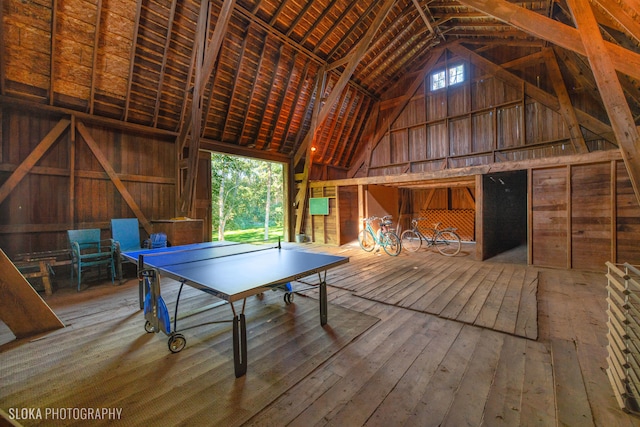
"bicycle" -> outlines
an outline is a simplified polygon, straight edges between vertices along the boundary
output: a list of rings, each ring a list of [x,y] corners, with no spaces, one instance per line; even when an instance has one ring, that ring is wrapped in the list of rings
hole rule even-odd
[[[383,248],[386,253],[391,256],[398,256],[402,248],[401,241],[397,234],[391,228],[392,223],[390,214],[381,218],[373,216],[368,218],[364,218],[365,227],[358,235],[358,241],[362,249],[368,252],[372,252],[377,245]],[[376,234],[370,224],[375,220],[379,220],[380,229]]]
[[[450,227],[439,230],[440,222],[433,224],[434,228],[430,230],[430,237],[425,236],[419,229],[418,222],[426,218],[415,218],[411,220],[412,229],[406,230],[401,234],[401,241],[402,247],[411,252],[416,252],[422,245],[423,239],[428,247],[435,246],[442,255],[449,256],[455,256],[460,252],[461,246],[460,236],[455,232],[456,228]]]

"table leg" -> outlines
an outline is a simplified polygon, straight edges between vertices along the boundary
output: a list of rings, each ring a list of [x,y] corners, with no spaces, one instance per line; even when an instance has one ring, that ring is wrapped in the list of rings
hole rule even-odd
[[[244,312],[235,316],[233,320],[233,344],[234,362],[235,376],[238,378],[246,374],[247,368],[247,347],[246,324]]]
[[[326,325],[328,320],[327,305],[327,295],[326,280],[321,280],[319,286],[319,293],[320,315],[320,321],[322,326]]]

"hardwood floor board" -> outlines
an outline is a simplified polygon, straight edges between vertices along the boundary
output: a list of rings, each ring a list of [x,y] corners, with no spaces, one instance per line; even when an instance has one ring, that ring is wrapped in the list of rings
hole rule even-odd
[[[421,397],[427,392],[432,378],[464,326],[459,323],[440,319],[432,325],[439,325],[439,329],[431,328],[426,335],[435,334],[432,340],[430,340],[425,348],[382,402],[364,425],[368,427],[385,427],[395,425],[406,425]]]
[[[342,368],[347,368],[346,373],[335,372],[332,368],[333,364],[328,364],[324,369],[330,369],[343,378],[335,384],[294,419],[289,425],[293,427],[299,426],[306,427],[311,424],[315,424],[328,418],[330,419],[333,413],[340,410],[358,391],[362,386],[372,378],[384,363],[392,357],[398,347],[408,340],[411,340],[413,335],[423,327],[425,318],[418,313],[412,313],[412,315],[400,325],[394,325],[393,331],[381,342],[376,340],[378,345],[370,351],[366,352],[355,358],[349,357],[347,362]],[[340,355],[345,356],[344,352]]]
[[[463,285],[450,300],[444,308],[440,312],[440,317],[459,320],[461,312],[468,304],[475,292],[491,270],[491,266],[487,264],[481,264],[479,269],[473,276],[469,276]]]
[[[518,314],[521,310],[520,306],[522,290],[523,290],[526,272],[526,268],[516,268],[507,285],[506,291],[501,304],[493,329],[506,332],[511,334],[515,334]]]
[[[449,265],[446,270],[446,275],[438,280],[437,284],[424,293],[425,294],[408,307],[418,311],[429,312],[428,307],[450,286],[460,279],[466,271],[473,267],[471,263],[464,263],[456,268],[453,265]]]
[[[476,327],[465,325],[455,341],[448,351],[444,359],[437,369],[415,408],[412,414],[408,419],[406,425],[410,425],[427,427],[434,426],[441,426],[447,414],[450,405],[454,398],[456,392],[462,381],[471,357],[480,340],[481,335]]]
[[[397,304],[404,307],[413,307],[428,293],[437,287],[443,280],[447,280],[450,271],[456,269],[443,259],[441,264],[435,266],[434,270],[436,273],[432,275],[425,274],[420,282],[415,283],[419,286],[414,286],[414,291],[406,294]]]
[[[473,263],[453,282],[448,286],[428,305],[424,311],[442,316],[442,312],[464,288],[464,287],[468,285],[470,281],[474,280],[482,268],[482,265],[478,263]]]
[[[574,342],[557,339],[551,339],[551,351],[554,380],[556,387],[556,392],[557,420],[560,425],[567,425],[594,426],[584,382],[581,371],[576,348]]]
[[[501,273],[503,269],[492,266],[492,267],[488,274],[478,285],[465,305],[456,319],[465,323],[474,324],[492,290],[493,287]]]
[[[396,346],[393,354],[363,386],[329,419],[328,425],[335,426],[363,425],[379,406],[391,391],[428,345],[442,325],[436,318],[424,318],[428,323],[414,333],[410,338]]]
[[[487,399],[481,425],[489,427],[514,426],[521,425],[521,400],[525,367],[526,339],[506,335],[504,341],[499,360]]]
[[[383,293],[377,294],[373,291],[366,294],[358,292],[358,295],[367,298],[379,300],[383,300],[390,304],[397,305],[413,292],[417,289],[423,289],[427,279],[445,263],[442,259],[437,259],[424,264],[419,264],[417,257],[414,257],[411,263],[406,266],[404,270],[400,270],[401,281],[395,286],[393,290],[389,290]]]
[[[527,268],[522,290],[516,324],[515,335],[524,336],[531,339],[537,339],[539,335],[538,326],[538,305],[537,301],[538,285],[538,273],[537,269]]]
[[[480,334],[480,340],[475,349],[460,384],[457,388],[445,419],[441,425],[454,427],[466,425],[474,426],[482,424],[484,410],[500,357],[505,338],[504,334],[489,330],[483,330]]]
[[[401,292],[423,276],[423,272],[417,269],[411,268],[411,269],[390,275],[387,279],[383,279],[384,285],[380,286],[378,283],[373,289],[363,290],[358,290],[357,295],[363,298],[378,300],[383,300],[391,304],[391,298],[397,293]]]
[[[500,275],[493,286],[480,312],[474,323],[476,325],[488,328],[493,328],[499,313],[500,309],[502,306],[502,302],[507,290],[509,282],[514,272],[515,267],[510,265],[505,265]]]
[[[556,404],[555,399],[553,373],[551,357],[550,351],[545,344],[527,340],[525,354],[525,369],[521,399],[521,412],[520,419],[528,426],[532,426],[547,427],[553,425],[558,425],[555,413],[555,408]]]

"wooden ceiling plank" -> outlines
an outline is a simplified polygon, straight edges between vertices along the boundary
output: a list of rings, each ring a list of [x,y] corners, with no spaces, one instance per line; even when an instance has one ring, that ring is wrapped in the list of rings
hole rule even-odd
[[[248,41],[248,34],[250,29],[250,25],[247,30],[243,39],[239,56],[238,66],[235,68],[234,73],[235,71],[234,78],[232,83],[231,98],[230,96],[229,106],[234,105],[236,100],[239,88],[238,82],[240,71],[243,70],[243,63],[245,59],[246,46]],[[220,137],[222,141],[225,141],[225,136],[228,127],[230,115],[231,115],[228,109],[225,116],[224,123]]]
[[[335,6],[338,0],[332,0],[324,9],[318,17],[314,17],[315,21],[311,27],[302,38],[299,42],[303,46],[307,40],[310,36],[315,31],[319,24],[323,21],[326,16]]]
[[[311,1],[307,1],[309,2],[305,2],[305,6],[303,8],[298,14],[291,24],[289,29],[286,34],[286,38],[291,38],[291,35],[296,28],[299,23],[312,5],[314,3]]]
[[[102,0],[98,0],[96,6],[96,18],[94,38],[93,46],[91,71],[91,80],[89,83],[90,92],[88,106],[88,113],[93,114],[94,110],[96,77],[98,70],[97,62],[98,58],[99,43],[101,27],[102,4]]]
[[[282,153],[288,139],[288,136],[291,130],[294,115],[296,110],[296,106],[300,104],[300,97],[306,81],[308,77],[309,70],[311,63],[310,61],[305,61],[304,69],[301,75],[302,76],[298,83],[294,97],[289,112],[284,128],[282,143],[278,148],[278,152]],[[312,97],[308,97],[307,103],[306,103],[304,111],[307,111],[308,107],[308,101]],[[292,69],[291,75],[293,75],[293,71]],[[293,66],[295,68],[295,61]]]
[[[359,98],[356,93],[351,93],[349,101],[342,115],[342,119],[336,137],[331,136],[329,140],[334,140],[335,142],[329,156],[328,161],[335,165],[339,165],[340,157],[335,158],[339,146],[343,147],[349,143],[349,140],[344,135],[348,123],[352,124],[355,120],[355,117],[350,114]]]
[[[356,68],[387,15],[397,0],[385,0],[385,1],[366,33],[360,40],[352,58],[346,66],[338,81],[333,88],[319,114],[318,123],[319,128],[323,125],[335,103],[348,83]],[[294,167],[299,162],[310,141],[314,136],[316,128],[311,128],[300,147],[298,149],[294,157]]]
[[[268,86],[267,84],[268,92],[264,107],[262,108],[257,121],[257,125],[256,132],[253,138],[254,143],[256,144],[256,148],[261,150],[264,149],[264,145],[259,147],[257,146],[257,142],[259,138],[261,129],[262,129],[265,116],[270,105],[280,105],[281,107],[281,102],[274,101],[272,99],[274,92],[274,85],[277,75],[278,70],[280,67],[280,62],[282,59],[282,54],[284,45],[280,45],[276,53],[276,57],[274,61],[275,65],[270,76]],[[271,127],[269,124],[269,131]]]
[[[287,79],[280,99],[276,103],[277,106],[265,142],[261,150],[265,150],[273,148],[272,146],[273,136],[281,115],[286,101],[286,96],[291,89],[296,62],[300,52],[294,51],[291,65],[287,74]],[[284,45],[280,47],[284,50]],[[291,108],[295,105],[295,101]]]
[[[345,142],[341,146],[340,151],[336,158],[338,166],[345,167],[347,162],[344,155],[346,151],[350,151],[353,146],[357,146],[357,143],[355,143],[354,132],[356,125],[364,123],[364,120],[359,120],[363,106],[370,101],[369,97],[359,96],[358,103],[353,115],[354,119],[350,121],[349,127],[344,134],[345,136],[341,135],[340,139]],[[350,147],[350,150],[346,149]]]
[[[52,9],[51,26],[50,30],[51,34],[50,51],[49,84],[48,92],[49,96],[49,105],[54,105],[55,97],[54,87],[55,77],[55,72],[57,41],[57,37],[58,35],[56,21],[57,23],[57,14],[58,0],[53,0],[52,5]],[[0,75],[2,87],[2,94],[5,94],[4,85],[4,58],[0,62]],[[5,40],[2,33],[3,24],[2,13],[2,9],[0,6],[0,36],[0,40]]]
[[[617,76],[616,70],[608,57],[607,49],[601,35],[590,5],[587,0],[566,0],[569,6],[581,36],[596,81],[620,148],[637,200],[640,202],[640,136]]]
[[[564,48],[574,51],[587,57],[586,51],[578,30],[569,26],[512,3],[505,0],[493,0],[489,2],[485,0],[457,0],[462,4],[473,8],[495,18],[508,23],[523,31]],[[603,42],[617,70],[634,78],[640,79],[640,54],[634,52],[609,42]]]
[[[37,145],[5,181],[0,188],[0,205],[44,155],[71,123],[69,119],[61,119]]]
[[[330,144],[333,138],[333,134],[337,125],[339,121],[340,113],[344,104],[346,98],[349,92],[349,88],[342,91],[340,98],[336,104],[333,113],[333,119],[330,126],[327,134],[326,143],[322,148],[321,152],[318,154],[319,151],[316,151],[317,162],[326,162],[325,157]]]
[[[142,0],[137,0],[135,21],[133,34],[133,38],[131,50],[129,58],[130,64],[129,69],[129,73],[127,81],[127,87],[125,99],[125,105],[123,113],[123,121],[127,122],[129,113],[130,101],[132,98],[131,94],[133,78],[135,63],[137,42],[139,33],[141,12],[142,6]]]
[[[352,139],[359,142],[360,138],[357,135],[361,135],[364,131],[368,122],[364,120],[360,120],[354,134],[353,135]],[[343,166],[347,166],[357,151],[359,144],[352,144],[348,151],[348,154],[345,158],[343,162]],[[374,102],[371,98],[367,98],[367,105],[364,111],[369,111],[373,108]]]
[[[327,57],[329,59],[333,58],[338,50],[342,48],[342,46],[350,37],[357,28],[359,28],[362,23],[375,7],[377,2],[373,1],[371,3],[365,11],[354,24],[348,30],[344,35],[340,41],[328,54]]]
[[[334,33],[335,29],[342,24],[345,18],[352,10],[358,3],[357,1],[350,1],[345,9],[339,17],[335,21],[329,29],[319,40],[316,45],[315,49],[312,51],[317,54],[330,35]]]
[[[606,1],[600,0],[596,0],[596,3],[600,5],[622,28],[624,28],[628,35],[634,39],[636,43],[640,43],[640,25],[634,17],[629,16],[619,3],[610,0]]]
[[[247,145],[243,144],[243,140],[247,124],[247,119],[249,115],[251,108],[252,102],[254,102],[254,95],[256,91],[257,86],[259,83],[259,77],[262,69],[267,48],[268,40],[269,35],[267,34],[262,44],[262,49],[256,70],[255,79],[254,77],[249,98],[248,96],[249,101],[246,108],[244,112],[244,116],[242,122],[243,124],[239,134],[238,141],[237,139],[239,145]]]
[[[547,69],[559,102],[559,111],[565,121],[569,131],[571,141],[576,153],[580,153],[589,152],[581,131],[579,123],[573,107],[560,69],[555,55],[552,48],[546,48],[543,53],[545,58]]]
[[[127,204],[134,213],[147,233],[151,234],[153,231],[152,225],[141,210],[138,205],[117,174],[106,157],[100,149],[95,140],[82,122],[77,122],[76,127],[79,133],[83,138],[87,145],[107,174]]]
[[[429,19],[419,3],[418,0],[412,0],[413,3],[415,7],[418,11],[423,22],[427,27],[430,33],[434,36],[435,32],[434,28],[429,20]],[[428,4],[427,6],[427,11],[428,9]]]
[[[169,17],[167,24],[166,38],[163,52],[159,78],[159,85],[157,91],[154,108],[153,119],[153,123],[152,127],[157,127],[160,107],[160,98],[164,90],[164,77],[166,72],[169,49],[171,41],[173,29],[173,25],[175,18],[176,8],[177,2],[172,2]]]

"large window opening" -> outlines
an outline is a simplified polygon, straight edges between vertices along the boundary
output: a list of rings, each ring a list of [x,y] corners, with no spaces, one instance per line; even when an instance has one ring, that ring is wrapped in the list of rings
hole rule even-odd
[[[224,240],[240,242],[267,240],[276,240],[284,237],[284,166],[280,163],[215,153],[211,156],[212,168],[212,241]]]

